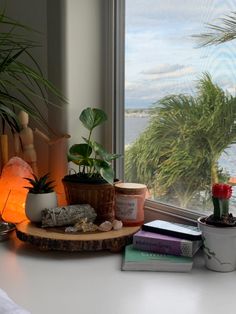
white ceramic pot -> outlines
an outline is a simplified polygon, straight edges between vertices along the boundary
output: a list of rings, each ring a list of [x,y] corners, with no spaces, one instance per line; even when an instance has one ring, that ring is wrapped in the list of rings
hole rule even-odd
[[[198,220],[198,226],[202,232],[204,249],[204,254],[206,266],[208,269],[221,272],[228,272],[232,271],[236,269],[236,227],[216,227],[205,223],[205,217],[200,217]]]
[[[26,198],[25,207],[25,213],[28,219],[33,222],[41,222],[41,212],[46,208],[50,208],[57,207],[57,196],[55,192],[50,192],[52,193],[46,193],[38,194],[28,193]]]

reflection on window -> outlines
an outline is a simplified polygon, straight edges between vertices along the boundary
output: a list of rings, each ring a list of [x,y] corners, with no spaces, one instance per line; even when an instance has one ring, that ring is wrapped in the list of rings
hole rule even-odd
[[[220,45],[198,46],[198,35],[206,32],[208,23],[212,24],[221,22],[220,18],[231,14],[232,9],[227,1],[215,0],[211,1],[199,0],[178,1],[154,0],[126,0],[125,89],[125,177],[126,181],[139,182],[147,184],[149,188],[151,198],[180,207],[201,211],[211,209],[210,190],[211,184],[215,182],[236,182],[236,126],[235,122],[236,110],[236,99],[235,95],[236,79],[235,59],[236,55],[236,39]],[[236,197],[234,202],[236,211]]]

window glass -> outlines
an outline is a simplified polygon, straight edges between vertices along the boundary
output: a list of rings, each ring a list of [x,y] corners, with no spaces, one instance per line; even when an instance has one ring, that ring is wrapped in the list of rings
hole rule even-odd
[[[213,30],[209,29],[209,24],[221,25],[223,17],[232,16],[234,9],[231,1],[215,0],[208,1],[204,0],[126,0],[125,66],[125,181],[147,183],[149,190],[150,198],[180,207],[194,210],[207,211],[212,208],[210,190],[211,184],[218,181],[236,183],[236,129],[235,124],[236,102],[235,94],[236,80],[235,56],[236,52],[236,40],[231,40],[225,43],[202,46],[202,37],[198,36]],[[232,209],[236,208],[236,190],[231,203]],[[232,18],[236,21],[236,14]]]

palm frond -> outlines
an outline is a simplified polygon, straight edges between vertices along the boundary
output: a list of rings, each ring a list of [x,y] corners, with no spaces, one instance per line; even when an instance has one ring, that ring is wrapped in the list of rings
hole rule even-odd
[[[202,78],[198,81],[198,92],[195,97],[184,95],[171,95],[159,100],[156,112],[152,117],[149,126],[128,150],[125,156],[126,179],[132,181],[145,182],[153,190],[155,195],[166,194],[170,192],[176,196],[179,202],[180,206],[186,207],[192,197],[203,191],[209,191],[212,179],[212,169],[216,169],[216,173],[219,171],[217,162],[224,150],[236,140],[236,98],[224,92],[218,85],[213,83],[211,77],[208,73],[204,73]]]
[[[50,129],[42,113],[45,109],[41,107],[52,105],[60,107],[62,103],[66,103],[66,99],[54,85],[49,80],[45,78],[38,63],[33,56],[32,49],[40,47],[39,43],[28,38],[32,37],[32,33],[40,33],[10,18],[5,15],[5,10],[1,10],[0,15],[0,25],[4,25],[4,30],[0,35],[0,47],[1,51],[0,56],[0,103],[4,105],[14,112],[18,110],[24,110],[35,120],[40,122],[41,126]],[[5,119],[6,113],[1,116],[1,117],[11,128],[18,125],[18,120],[13,121],[17,116],[9,116],[9,119]],[[48,92],[50,92],[56,96],[58,100],[57,104],[53,103],[48,100]]]
[[[231,41],[235,39],[236,39],[236,12],[232,12],[232,14],[228,15],[223,18],[218,19],[220,25],[211,24],[207,24],[207,28],[209,29],[209,32],[204,33],[197,35],[193,35],[193,37],[197,39],[199,48],[200,47],[208,46],[212,45],[216,45]]]

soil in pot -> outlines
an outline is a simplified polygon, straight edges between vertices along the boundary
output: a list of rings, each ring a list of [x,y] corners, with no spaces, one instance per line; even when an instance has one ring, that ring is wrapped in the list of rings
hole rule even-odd
[[[205,219],[205,221],[207,224],[219,227],[229,227],[236,226],[236,218],[230,213],[226,215],[222,215],[221,219],[217,220],[214,216],[213,214],[209,216]]]

